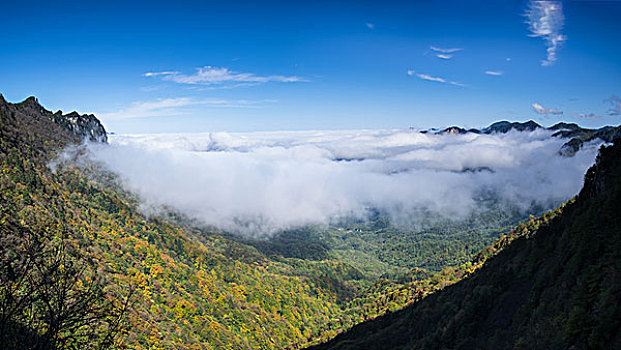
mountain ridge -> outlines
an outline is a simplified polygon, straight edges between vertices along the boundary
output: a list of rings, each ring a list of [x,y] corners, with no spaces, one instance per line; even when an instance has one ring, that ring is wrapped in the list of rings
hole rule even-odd
[[[457,126],[453,126],[437,131],[436,129],[422,130],[421,133],[427,133],[432,132],[437,135],[443,135],[447,134],[451,135],[472,133],[477,134],[491,134],[498,133],[503,134],[512,131],[534,131],[538,129],[544,130],[557,131],[552,134],[552,137],[569,138],[570,140],[563,144],[558,153],[564,156],[572,156],[582,148],[585,143],[591,141],[599,139],[604,142],[610,143],[616,138],[621,137],[621,126],[606,126],[595,129],[584,128],[575,123],[559,122],[549,127],[544,127],[532,120],[524,122],[510,122],[505,120],[492,123],[487,127],[480,129],[473,128],[467,129]]]
[[[2,94],[0,94],[0,108],[3,112],[3,118],[12,118],[16,124],[27,132],[33,132],[30,129],[34,128],[45,135],[44,139],[59,141],[80,143],[85,141],[103,143],[107,143],[107,134],[105,129],[99,120],[92,114],[80,114],[74,111],[64,115],[60,110],[55,113],[53,113],[42,106],[36,97],[31,96],[20,102],[16,103],[7,102]],[[58,129],[46,121],[50,120]],[[50,134],[57,133],[56,137]]]

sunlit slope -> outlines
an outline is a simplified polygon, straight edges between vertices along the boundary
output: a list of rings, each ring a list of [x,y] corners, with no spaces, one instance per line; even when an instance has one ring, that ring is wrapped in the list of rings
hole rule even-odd
[[[115,185],[114,178],[85,163],[71,161],[57,155],[62,147],[80,140],[52,121],[51,115],[32,100],[20,105],[3,103],[0,107],[1,125],[1,185],[2,281],[0,297],[3,326],[30,330],[19,333],[46,336],[50,319],[42,311],[32,315],[29,310],[46,310],[45,300],[38,298],[38,285],[29,282],[41,278],[40,271],[29,265],[22,265],[16,255],[25,256],[32,247],[47,252],[49,247],[63,245],[70,251],[72,264],[93,272],[89,275],[102,277],[104,299],[117,300],[117,308],[130,295],[130,306],[123,318],[125,326],[115,340],[121,348],[195,348],[268,349],[296,347],[307,343],[310,338],[323,336],[332,317],[340,312],[331,289],[317,287],[313,279],[320,281],[322,277],[308,277],[304,269],[268,259],[255,249],[218,236],[205,234],[155,218],[148,218],[137,211],[137,201]],[[88,338],[78,330],[60,323],[56,338],[79,337],[82,344],[88,344]],[[333,270],[332,264],[305,264],[306,271]],[[70,286],[70,295],[77,295],[86,281],[80,281]],[[26,298],[29,308],[23,308],[11,295]],[[62,275],[50,285],[66,284],[68,276]],[[15,271],[22,271],[25,278],[16,280]],[[44,245],[23,245],[35,239]],[[58,307],[66,302],[61,295],[57,297]],[[80,158],[79,148],[71,154]],[[11,344],[20,344],[17,338]]]

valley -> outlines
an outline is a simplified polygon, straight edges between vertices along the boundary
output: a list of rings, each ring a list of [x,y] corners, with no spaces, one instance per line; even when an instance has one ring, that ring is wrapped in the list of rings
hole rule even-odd
[[[458,220],[436,219],[409,229],[391,226],[390,217],[379,213],[368,219],[351,219],[328,225],[309,226],[277,232],[270,236],[255,238],[211,229],[173,209],[148,215],[140,206],[141,199],[125,189],[120,177],[87,158],[88,151],[76,142],[97,134],[92,129],[73,128],[70,120],[89,116],[51,114],[32,98],[16,105],[1,100],[2,142],[2,251],[1,330],[8,335],[7,348],[77,346],[84,348],[112,345],[119,348],[181,348],[281,349],[300,348],[326,341],[355,325],[398,310],[465,278],[514,239],[510,230],[523,220],[529,220],[526,229],[557,214],[545,214],[542,219],[527,218],[531,212],[538,215],[544,210],[533,206],[530,213],[514,208],[508,211],[497,198],[487,197],[487,209]],[[77,298],[87,298],[89,305],[76,304]],[[102,135],[92,141],[107,142]]]

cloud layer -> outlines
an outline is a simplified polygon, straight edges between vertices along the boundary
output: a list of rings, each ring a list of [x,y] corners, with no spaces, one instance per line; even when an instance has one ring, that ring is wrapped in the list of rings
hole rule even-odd
[[[437,217],[461,218],[478,209],[477,198],[486,193],[496,193],[502,202],[525,209],[534,204],[550,207],[570,198],[580,189],[584,172],[593,161],[596,153],[596,147],[587,147],[572,158],[561,157],[557,153],[564,140],[551,137],[547,131],[498,135],[434,135],[408,131],[310,131],[304,132],[173,134],[129,136],[111,136],[111,145],[90,145],[89,152],[91,158],[119,175],[125,187],[138,195],[144,202],[144,208],[151,210],[166,205],[204,223],[229,231],[252,235],[270,234],[278,230],[309,224],[327,224],[336,219],[348,217],[365,218],[373,207],[389,214],[393,223],[406,226],[417,225],[421,218],[419,213],[426,211]]]
[[[528,9],[526,14],[530,32],[530,36],[543,38],[546,44],[547,52],[546,60],[541,61],[543,66],[552,65],[557,59],[557,53],[560,48],[567,38],[561,32],[564,25],[564,16],[561,1],[533,1],[531,0],[528,5]]]

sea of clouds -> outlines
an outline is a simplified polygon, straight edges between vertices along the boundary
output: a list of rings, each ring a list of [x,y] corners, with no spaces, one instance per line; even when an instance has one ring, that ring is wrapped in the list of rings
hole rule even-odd
[[[551,208],[570,198],[580,190],[585,170],[594,162],[598,144],[589,144],[573,157],[562,157],[557,153],[565,140],[553,137],[549,131],[520,132],[486,135],[438,135],[407,130],[358,130],[354,131],[330,131],[117,135],[110,136],[110,145],[90,145],[88,151],[90,158],[118,175],[126,188],[139,196],[146,211],[164,207],[173,208],[202,223],[227,231],[258,236],[273,233],[279,230],[312,224],[327,224],[343,218],[366,218],[374,209],[387,214],[392,223],[399,225],[415,225],[421,212],[444,218],[459,219],[481,209],[478,200],[482,193],[493,193],[503,203],[526,210],[534,205]]]

